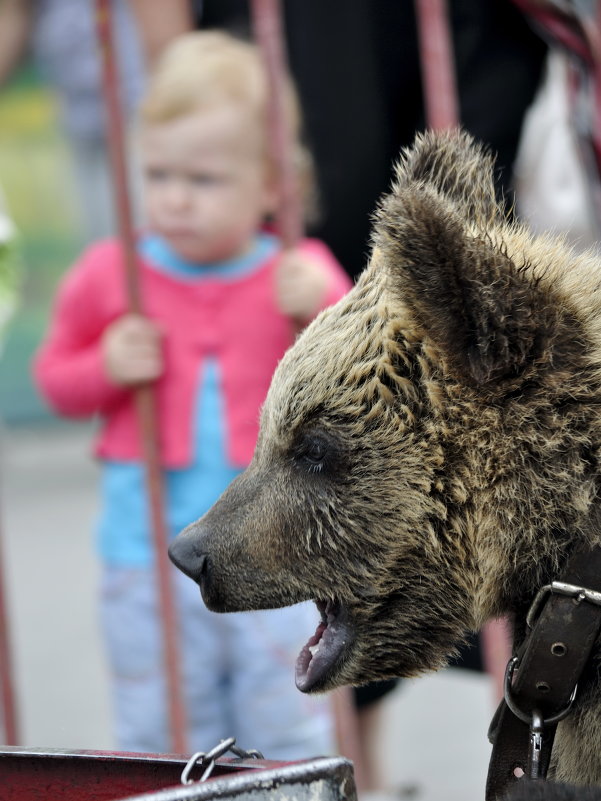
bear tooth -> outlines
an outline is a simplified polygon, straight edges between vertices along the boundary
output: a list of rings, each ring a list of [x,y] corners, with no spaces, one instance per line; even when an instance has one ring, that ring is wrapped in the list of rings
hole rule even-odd
[[[312,656],[316,656],[315,655],[319,649],[320,643],[317,643],[317,644],[310,646],[309,647],[309,652],[310,650]]]

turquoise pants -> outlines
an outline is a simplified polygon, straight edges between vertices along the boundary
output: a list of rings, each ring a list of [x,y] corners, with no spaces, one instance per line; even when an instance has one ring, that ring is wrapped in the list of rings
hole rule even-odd
[[[335,753],[333,722],[328,696],[304,696],[294,685],[294,664],[300,648],[314,632],[320,616],[312,603],[275,610],[222,614],[211,613],[203,604],[197,584],[173,569],[180,628],[180,656],[183,692],[188,726],[188,752],[207,751],[224,738],[234,736],[239,748],[260,750],[267,759],[296,760]],[[170,751],[160,629],[158,621],[154,574],[151,569],[111,567],[104,570],[101,592],[101,616],[111,672],[118,749],[128,751],[165,752]]]

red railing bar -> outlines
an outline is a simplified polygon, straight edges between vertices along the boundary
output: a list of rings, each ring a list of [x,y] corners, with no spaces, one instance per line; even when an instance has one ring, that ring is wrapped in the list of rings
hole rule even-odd
[[[147,793],[162,797],[169,787],[173,798],[178,791],[178,786],[185,793],[180,781],[182,772],[188,761],[188,755],[99,751],[62,751],[58,749],[34,749],[0,747],[0,798],[4,801],[47,801],[112,801],[134,797]],[[254,759],[221,758],[216,761],[214,770],[207,781],[231,778],[239,782],[260,783],[259,773],[284,769],[292,763]],[[198,780],[204,771],[198,765],[190,776],[194,780]]]
[[[455,77],[455,67],[452,40],[450,32],[447,4],[446,0],[415,0],[415,8],[420,58],[425,116],[427,127],[434,130],[441,130],[457,127],[460,119],[460,112]]]
[[[12,668],[13,666],[10,644],[10,634],[6,587],[4,582],[5,568],[3,557],[2,537],[0,528],[0,672],[2,725],[4,741],[7,745],[17,745],[19,738]]]
[[[295,152],[295,144],[286,109],[286,77],[288,73],[288,64],[280,0],[250,0],[251,17],[255,41],[261,51],[267,75],[269,91],[269,138],[270,150],[274,158],[278,183],[278,207],[276,213],[276,228],[285,250],[294,247],[302,237],[304,228],[301,196]],[[363,767],[358,736],[358,725],[352,692],[348,686],[336,689],[332,699],[332,710],[336,723],[336,734],[341,752],[355,763],[355,774],[359,788],[364,784],[362,772]]]
[[[426,124],[432,130],[443,130],[457,127],[460,123],[460,107],[457,88],[453,43],[446,0],[414,0],[418,33]],[[482,629],[480,639],[484,666],[492,681],[496,700],[502,697],[505,666],[511,654],[511,650],[505,620],[490,620]]]
[[[182,696],[179,651],[177,636],[178,627],[172,584],[172,569],[167,557],[168,537],[165,523],[162,476],[156,432],[158,428],[154,391],[151,385],[145,385],[136,389],[136,402],[146,470],[148,496],[150,508],[163,638],[167,699],[172,750],[177,753],[186,753],[186,721]],[[118,80],[110,12],[111,0],[96,0],[97,35],[102,55],[102,88],[107,117],[107,137],[110,159],[118,231],[124,253],[124,268],[128,300],[130,311],[137,314],[143,314],[134,228],[129,197],[121,107],[119,101]]]

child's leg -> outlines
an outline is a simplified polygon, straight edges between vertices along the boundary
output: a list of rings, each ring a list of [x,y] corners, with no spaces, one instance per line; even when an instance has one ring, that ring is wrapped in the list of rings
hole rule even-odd
[[[165,693],[166,689],[155,577],[153,569],[111,567],[104,570],[101,600],[101,617],[112,677],[117,748],[128,751],[167,752],[171,750]],[[181,642],[180,657],[183,675],[188,679],[182,681],[187,715],[196,717],[190,724],[190,749],[194,750],[198,736],[198,716],[202,715],[203,729],[210,748],[222,737],[223,728],[217,683],[216,654],[211,634],[199,624],[197,633],[193,633],[193,627],[187,625]],[[192,582],[174,570],[180,616],[194,590],[195,604],[202,609],[198,590]]]
[[[229,692],[223,626],[224,616],[209,612],[202,601],[198,585],[179,572],[177,581],[182,644],[182,669],[184,685],[188,734],[188,751],[193,752],[210,750],[222,740],[232,735],[227,709],[227,699]]]
[[[111,673],[117,747],[122,750],[159,752],[167,750],[165,707],[160,700],[164,691],[160,660],[160,647],[154,600],[154,577],[151,570],[133,568],[111,567],[104,570],[101,591],[101,621]]]
[[[255,748],[261,751],[267,759],[295,760],[335,753],[334,730],[331,704],[328,696],[308,696],[297,690],[294,681],[294,669],[296,658],[301,648],[316,628],[319,616],[313,604],[303,604],[282,609],[234,614],[229,616],[234,634],[230,656],[232,667],[232,698],[235,715],[235,728],[238,745],[245,749]]]

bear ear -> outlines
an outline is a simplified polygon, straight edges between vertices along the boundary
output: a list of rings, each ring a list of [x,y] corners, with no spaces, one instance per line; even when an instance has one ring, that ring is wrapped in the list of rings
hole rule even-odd
[[[418,155],[407,154],[401,170],[404,177],[381,205],[377,213],[374,239],[379,263],[384,262],[390,290],[412,314],[424,333],[444,355],[451,371],[462,381],[481,387],[519,376],[541,355],[552,322],[549,318],[549,308],[535,282],[528,280],[522,265],[516,266],[503,249],[494,245],[491,237],[495,229],[482,229],[480,223],[488,213],[486,204],[473,198],[469,187],[462,187],[459,175],[471,182],[486,184],[475,168],[476,153],[467,153],[467,168],[453,162],[451,178],[441,174],[442,165],[450,162],[444,152],[448,139],[437,140],[439,147],[428,157],[424,147],[425,137],[418,145]],[[438,166],[427,181],[423,167],[428,163]],[[409,180],[410,170],[419,178]],[[497,218],[496,231],[500,230]]]
[[[403,151],[396,167],[397,188],[409,186],[428,186],[454,205],[458,213],[484,228],[502,216],[496,197],[493,178],[494,160],[488,150],[478,143],[466,132],[456,130],[438,133],[430,131],[416,136],[413,146]]]

